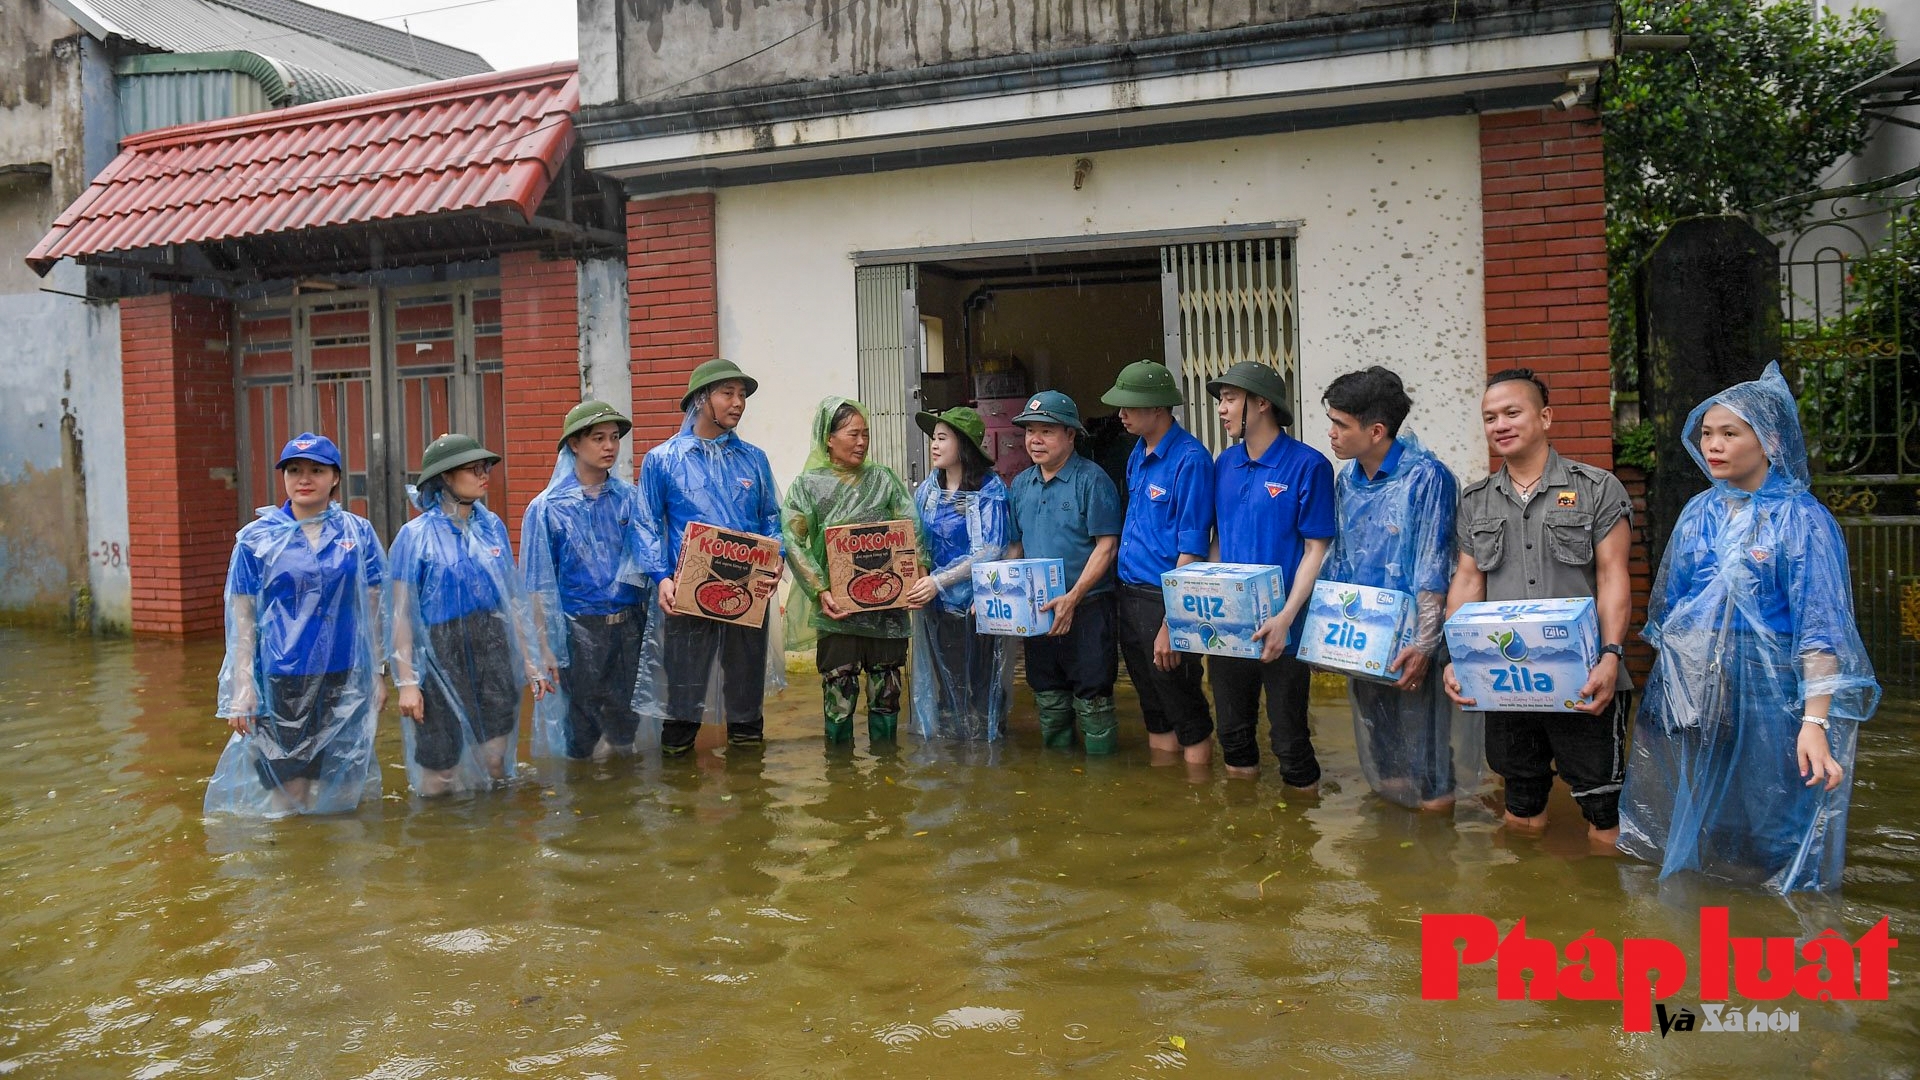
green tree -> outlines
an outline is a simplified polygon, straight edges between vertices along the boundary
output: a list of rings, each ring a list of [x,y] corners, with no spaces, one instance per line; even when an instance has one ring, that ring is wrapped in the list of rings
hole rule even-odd
[[[1810,0],[1622,0],[1623,33],[1689,36],[1684,52],[1625,52],[1604,77],[1601,98],[1605,137],[1612,350],[1616,375],[1631,384],[1637,371],[1634,272],[1664,228],[1682,218],[1706,214],[1753,213],[1766,203],[1808,191],[1838,158],[1861,149],[1869,127],[1857,97],[1847,91],[1891,66],[1892,46],[1879,27],[1878,12],[1861,8],[1845,19],[1814,11]],[[1795,208],[1757,221],[1763,232],[1788,228],[1805,209]]]

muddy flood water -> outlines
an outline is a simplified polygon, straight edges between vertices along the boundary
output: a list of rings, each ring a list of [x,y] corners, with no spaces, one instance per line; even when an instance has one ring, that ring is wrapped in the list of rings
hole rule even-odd
[[[872,1077],[1377,1076],[1912,1076],[1920,1066],[1920,765],[1914,704],[1892,701],[1862,734],[1845,891],[1837,898],[1781,899],[1694,883],[1659,887],[1649,866],[1588,854],[1583,823],[1561,789],[1544,839],[1512,839],[1478,803],[1444,817],[1410,815],[1368,794],[1341,698],[1315,698],[1317,736],[1330,783],[1318,799],[1283,791],[1272,771],[1255,784],[1150,766],[1138,718],[1123,701],[1122,753],[1106,761],[1041,750],[1029,704],[999,748],[921,744],[828,751],[819,736],[818,689],[805,677],[771,706],[765,750],[731,753],[705,731],[696,761],[530,769],[510,791],[428,804],[408,797],[391,711],[380,733],[386,797],[347,817],[260,823],[203,820],[200,802],[226,729],[210,716],[218,643],[112,642],[0,629],[0,1075],[79,1077]],[[1692,953],[1701,905],[1730,906],[1734,934],[1810,936],[1831,925],[1853,939],[1885,915],[1897,938],[1889,1001],[1774,1003],[1800,1012],[1798,1032],[1623,1034],[1618,1002],[1497,1001],[1492,965],[1467,970],[1458,1002],[1420,1000],[1419,918],[1423,912],[1477,912],[1563,945],[1582,934],[1670,937]]]

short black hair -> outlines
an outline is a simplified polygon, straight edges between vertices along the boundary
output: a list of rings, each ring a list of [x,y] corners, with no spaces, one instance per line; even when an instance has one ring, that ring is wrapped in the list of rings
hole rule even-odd
[[[1329,384],[1321,400],[1327,406],[1355,417],[1364,428],[1378,422],[1386,426],[1388,438],[1396,438],[1412,404],[1399,375],[1377,364],[1360,371],[1340,375]]]
[[[1532,369],[1524,367],[1514,367],[1493,373],[1487,380],[1487,388],[1490,389],[1503,382],[1522,381],[1530,383],[1536,391],[1543,407],[1547,406],[1549,402],[1547,386]]]

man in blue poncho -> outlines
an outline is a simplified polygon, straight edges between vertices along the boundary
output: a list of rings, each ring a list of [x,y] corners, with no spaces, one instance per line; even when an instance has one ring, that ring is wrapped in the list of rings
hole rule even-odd
[[[603,761],[616,753],[632,753],[640,720],[630,705],[647,617],[643,590],[621,575],[628,568],[637,507],[635,487],[612,473],[631,422],[605,402],[585,401],[571,409],[563,422],[555,471],[547,487],[528,505],[521,536],[523,571],[552,660],[542,666],[559,667],[558,693],[536,706],[536,752]]]
[[[1712,487],[1689,501],[1673,531],[1649,605],[1644,637],[1658,652],[1637,719],[1621,809],[1620,850],[1661,865],[1661,877],[1688,869],[1781,892],[1838,888],[1841,881],[1857,727],[1874,713],[1880,691],[1855,622],[1845,541],[1835,519],[1813,494],[1796,402],[1775,364],[1760,379],[1732,387],[1700,404],[1687,419],[1687,450],[1712,480]]]
[[[718,667],[729,744],[755,747],[763,741],[768,630],[673,613],[680,549],[687,526],[695,522],[771,537],[781,536],[779,497],[766,454],[740,438],[735,431],[758,384],[730,360],[712,359],[695,368],[680,404],[686,419],[679,433],[647,453],[642,466],[640,486],[643,514],[648,526],[659,531],[645,543],[652,549],[648,570],[659,589],[661,652],[667,698],[661,738],[664,755],[684,755],[692,749],[706,706],[706,691]]]
[[[1415,598],[1418,624],[1414,638],[1391,662],[1386,673],[1398,681],[1391,685],[1357,678],[1349,680],[1358,748],[1365,776],[1378,793],[1401,806],[1436,811],[1449,810],[1454,803],[1455,712],[1428,668],[1441,643],[1447,590],[1453,573],[1456,482],[1450,471],[1411,434],[1400,431],[1412,403],[1398,375],[1381,366],[1338,376],[1322,397],[1330,423],[1329,440],[1336,457],[1349,463],[1335,477],[1339,529],[1320,575],[1326,580],[1403,592]]]
[[[1595,600],[1601,640],[1600,657],[1577,695],[1584,701],[1573,713],[1506,711],[1485,713],[1487,764],[1505,780],[1505,823],[1524,831],[1543,828],[1555,771],[1567,781],[1596,845],[1610,851],[1617,836],[1619,791],[1623,776],[1630,684],[1622,662],[1631,602],[1628,557],[1631,505],[1623,485],[1608,471],[1559,456],[1547,438],[1553,418],[1546,385],[1528,369],[1513,368],[1491,376],[1480,405],[1490,448],[1504,459],[1501,469],[1461,493],[1455,535],[1460,554],[1448,601],[1449,613],[1469,602],[1591,597]],[[1444,688],[1453,702],[1471,710],[1477,702],[1463,697],[1451,662],[1442,674]]]

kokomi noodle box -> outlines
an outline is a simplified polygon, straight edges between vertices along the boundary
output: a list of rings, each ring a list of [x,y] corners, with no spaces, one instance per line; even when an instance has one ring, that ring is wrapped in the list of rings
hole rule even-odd
[[[920,573],[916,525],[911,521],[897,520],[881,522],[830,526],[823,531],[830,588],[841,608],[853,611],[872,611],[905,608],[908,589]]]
[[[777,587],[784,565],[779,540],[757,534],[732,531],[701,523],[692,523],[687,527],[676,575],[675,613],[756,627],[764,625],[769,598]]]

